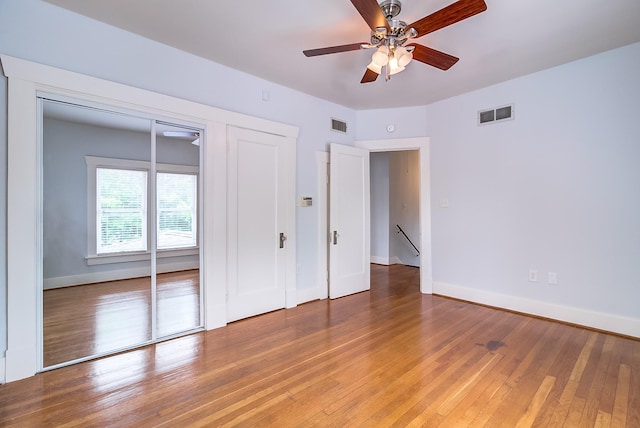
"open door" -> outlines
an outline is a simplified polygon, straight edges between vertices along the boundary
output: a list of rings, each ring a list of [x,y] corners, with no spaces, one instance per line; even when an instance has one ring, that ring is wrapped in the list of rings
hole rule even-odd
[[[336,144],[331,144],[330,163],[330,261],[329,298],[336,298],[370,289],[370,223],[369,150]]]

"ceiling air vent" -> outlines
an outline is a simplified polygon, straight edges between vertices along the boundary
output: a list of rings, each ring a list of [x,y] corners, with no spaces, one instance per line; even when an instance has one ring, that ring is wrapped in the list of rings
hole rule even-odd
[[[478,112],[478,124],[482,125],[495,122],[513,119],[514,105],[510,104],[505,106],[495,108],[487,110],[483,110]]]
[[[347,123],[343,121],[336,119],[332,118],[331,121],[331,130],[347,134]]]

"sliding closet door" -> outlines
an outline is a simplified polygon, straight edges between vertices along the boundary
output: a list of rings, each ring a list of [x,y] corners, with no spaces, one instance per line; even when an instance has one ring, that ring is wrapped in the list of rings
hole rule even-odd
[[[134,113],[114,111],[43,98],[39,103],[42,113],[42,175],[41,179],[43,215],[42,330],[42,368],[47,369],[129,349],[203,328],[200,256],[202,206],[201,202],[200,145],[201,129],[138,117]]]
[[[202,298],[201,285],[200,254],[201,218],[200,142],[202,135],[202,130],[156,121],[155,128],[155,191],[156,199],[154,216],[155,244],[155,294],[157,329],[157,336],[161,338],[203,327],[201,305]]]
[[[43,346],[42,367],[47,368],[129,348],[152,341],[151,263],[149,242],[148,211],[152,198],[149,192],[151,151],[151,120],[56,101],[42,100],[42,149],[43,251],[42,340]]]

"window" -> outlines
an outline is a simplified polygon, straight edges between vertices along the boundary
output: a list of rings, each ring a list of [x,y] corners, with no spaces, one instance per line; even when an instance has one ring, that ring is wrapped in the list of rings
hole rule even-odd
[[[152,221],[152,211],[148,207],[151,184],[149,178],[149,162],[86,156],[88,180],[88,253],[87,260],[89,264],[98,264],[125,261],[148,260],[151,246],[151,240],[148,231]],[[194,166],[156,164],[156,249],[166,255],[177,255],[175,251],[197,250],[198,240],[197,218],[198,168]]]
[[[97,217],[96,222],[97,226],[96,230],[97,254],[133,251],[147,251],[147,245],[146,233],[147,225],[146,216],[147,186],[147,171],[104,168],[96,168],[96,190],[97,204],[96,213]]]
[[[197,176],[193,174],[163,173],[157,173],[157,249],[193,247],[197,244]]]

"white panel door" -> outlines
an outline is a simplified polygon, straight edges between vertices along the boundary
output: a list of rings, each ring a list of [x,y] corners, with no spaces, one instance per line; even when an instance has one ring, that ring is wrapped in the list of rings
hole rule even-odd
[[[229,127],[228,132],[228,275],[227,320],[232,321],[286,307],[286,286],[287,252],[291,246],[286,243],[287,228],[286,203],[294,204],[294,199],[289,200],[291,161],[291,144],[286,138],[245,129]]]
[[[330,163],[330,283],[329,298],[336,298],[370,289],[370,224],[369,151],[349,146],[331,144]]]

